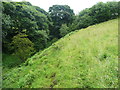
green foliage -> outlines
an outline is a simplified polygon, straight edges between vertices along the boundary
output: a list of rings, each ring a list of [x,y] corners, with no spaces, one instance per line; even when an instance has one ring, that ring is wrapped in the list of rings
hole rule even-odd
[[[66,35],[69,31],[68,32],[69,29],[66,24],[62,24],[62,25],[59,31],[60,31],[60,36],[62,37]]]
[[[83,10],[79,13],[80,14],[76,16],[76,19],[75,19],[70,27],[71,31],[78,29],[85,28],[91,25],[97,24],[111,19],[116,18],[117,18],[119,14],[118,9],[119,7],[118,2],[114,1],[112,2],[108,2],[106,3],[100,2],[94,5],[90,8],[87,8]]]
[[[110,19],[114,19],[114,18],[118,17],[119,13],[120,14],[119,10],[120,6],[119,7],[119,2],[118,2],[112,1],[114,2],[107,2],[106,4],[109,8],[109,17]]]
[[[79,17],[77,18],[76,22],[79,22],[77,23],[79,28],[84,28],[93,24],[94,18],[92,18],[90,14],[91,12],[88,8],[84,10],[79,13]]]
[[[47,45],[49,38],[47,33],[48,31],[43,30],[39,30],[37,31],[33,34],[34,36],[33,37],[35,38],[31,38],[31,39],[35,45],[36,50],[38,51],[44,49]]]
[[[67,5],[53,5],[53,6],[49,8],[49,12],[53,22],[53,26],[51,30],[51,35],[53,35],[55,37],[60,38],[60,31],[59,30],[62,24],[67,24],[68,25],[72,23],[74,14],[73,10]]]
[[[28,37],[35,45],[35,49],[38,50],[36,46],[38,46],[36,45],[38,44],[33,42],[37,42],[37,41],[39,38],[36,39],[36,41],[31,38],[36,38],[36,36],[35,36],[37,31],[40,30],[46,30],[44,31],[48,34],[46,35],[49,36],[49,26],[53,25],[52,24],[50,21],[50,17],[47,12],[42,9],[38,7],[33,6],[28,2],[3,2],[3,16],[2,20],[3,28],[2,33],[3,31],[3,47],[4,52],[8,52],[6,51],[13,52],[8,48],[7,48],[12,40],[13,37],[19,33],[22,33],[22,30],[26,30],[26,35],[27,33]],[[44,41],[46,41],[46,38],[42,37],[40,38]],[[44,46],[44,43],[41,43],[42,46]],[[41,49],[43,49],[42,47]]]
[[[89,27],[78,31],[78,30],[71,33],[62,38],[53,44],[48,48],[35,54],[35,55],[30,58],[23,64],[19,67],[14,68],[6,70],[3,69],[3,88],[118,88],[118,36],[118,20],[116,19],[114,20],[110,20],[110,21],[95,25]]]
[[[109,8],[107,4],[102,2],[100,2],[90,8],[91,12],[90,15],[94,18],[93,22],[96,23],[98,23],[109,20]]]
[[[4,54],[5,53],[10,52],[8,53],[13,53],[9,47],[8,49],[10,42],[11,42],[13,37],[19,33],[22,33],[22,30],[26,30],[26,34],[27,34],[29,39],[34,43],[34,47],[36,50],[37,51],[42,50],[48,46],[50,46],[46,44],[50,44],[51,40],[55,38],[60,38],[68,33],[77,29],[85,28],[91,25],[106,21],[115,18],[117,18],[119,13],[118,10],[119,7],[118,2],[112,1],[114,2],[108,2],[106,3],[100,2],[90,8],[85,9],[80,12],[78,16],[77,14],[75,17],[73,10],[67,5],[53,5],[53,6],[49,8],[49,12],[47,12],[44,10],[36,6],[34,6],[30,3],[25,1],[22,2],[1,2],[3,3],[2,12],[3,10],[2,19],[2,31],[3,43],[2,41],[3,47],[2,45]],[[69,31],[61,28],[65,27],[61,25],[66,24],[67,27],[65,28],[69,27]],[[40,32],[45,32],[44,34],[40,34],[36,33],[39,31]]]
[[[7,69],[8,68],[10,69],[11,68],[15,67],[15,66],[19,66],[21,64],[21,60],[17,56],[11,55],[10,54],[4,54],[4,53],[2,54],[2,67],[3,67],[3,69]],[[5,71],[5,70],[4,70]]]
[[[54,5],[50,7],[48,12],[36,6],[33,6],[31,3],[23,1],[23,2],[3,2],[2,12],[3,10],[2,19],[2,45],[4,54],[3,57],[3,87],[11,88],[15,87],[16,88],[111,88],[118,87],[118,69],[117,67],[118,63],[116,59],[118,54],[117,49],[118,51],[117,44],[117,36],[118,24],[117,20],[112,20],[108,22],[100,23],[112,19],[117,18],[119,14],[118,9],[119,7],[118,2],[112,1],[114,2],[108,2],[106,3],[100,2],[90,8],[83,9],[78,15],[75,16],[73,10],[67,5]],[[34,51],[40,51],[31,58],[28,58],[36,52]],[[80,31],[77,31],[82,28],[87,28]],[[99,25],[89,26],[94,24],[98,24]],[[44,49],[49,46],[50,48]],[[60,37],[61,39],[57,41]],[[58,41],[55,43],[53,42]],[[25,61],[25,63],[22,62]]]
[[[33,49],[34,44],[28,39],[26,34],[19,33],[21,34],[17,34],[17,35],[13,37],[13,39],[11,43],[12,48],[14,51],[14,55],[18,57],[23,61],[27,59],[27,58],[31,56],[32,53],[33,55],[34,51],[34,47]]]
[[[8,48],[9,44],[11,40],[10,38],[11,38],[10,34],[13,33],[11,30],[8,30],[11,28],[11,24],[12,24],[10,16],[5,14],[2,14],[2,18],[5,18],[3,19],[2,20],[2,45],[3,47],[2,48],[5,53],[5,51],[8,52],[9,51],[10,52]],[[7,49],[7,50],[6,51],[6,49]]]

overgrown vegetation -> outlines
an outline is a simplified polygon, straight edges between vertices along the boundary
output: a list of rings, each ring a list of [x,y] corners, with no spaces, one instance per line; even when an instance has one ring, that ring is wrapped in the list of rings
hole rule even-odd
[[[87,8],[81,11],[76,17],[76,18],[73,23],[70,29],[74,30],[88,27],[88,26],[100,23],[108,20],[115,19],[117,16],[118,18],[119,12],[119,8],[120,8],[118,4],[119,3],[114,1],[112,2],[108,2],[106,3],[100,2],[90,8]]]
[[[34,47],[33,49],[34,44],[28,39],[26,34],[23,34],[21,33],[13,37],[13,39],[11,43],[12,48],[14,51],[14,53],[13,54],[18,57],[23,61],[25,61],[28,57],[32,56],[30,55],[34,53]]]
[[[76,31],[74,30],[79,29],[85,28],[91,25],[96,24],[112,19],[117,18],[119,13],[118,10],[119,7],[118,2],[115,1],[106,3],[100,2],[90,8],[87,8],[82,11],[77,15],[75,15],[73,10],[67,5],[54,5],[49,8],[49,12],[47,12],[39,7],[35,6],[34,7],[31,3],[23,1],[24,2],[3,2],[3,6],[2,11],[3,9],[2,20],[2,37],[3,41],[2,44],[3,52],[7,54],[12,54],[16,52],[10,48],[12,48],[12,46],[10,46],[10,44],[12,42],[12,38],[19,34],[19,33],[23,33],[27,35],[29,37],[25,37],[32,42],[34,45],[33,49],[34,48],[36,52],[41,51],[46,48],[50,46],[53,42],[64,36],[72,31]]]
[[[117,47],[118,41],[118,19],[114,19],[100,24],[94,25],[84,29],[78,30],[75,31],[68,34],[67,35],[51,45],[50,47],[44,50],[37,53],[26,61],[26,62],[18,67],[13,67],[11,68],[4,66],[3,73],[3,88],[118,88],[118,45]],[[5,65],[5,61],[4,64],[2,65]]]
[[[118,9],[120,8],[117,1],[109,2],[106,3],[100,2],[96,4],[89,8],[84,9],[77,15],[75,15],[73,10],[67,5],[54,5],[50,7],[48,12],[37,6],[33,6],[31,3],[24,1],[20,2],[2,2],[3,6],[2,7],[2,33],[3,67],[3,88],[117,88],[118,86],[118,50],[118,45],[117,47],[118,41],[118,21],[117,19],[119,15]],[[11,0],[4,0],[9,1]]]
[[[2,13],[3,17],[2,19],[3,27],[2,29],[3,33],[3,51],[5,52],[9,51],[9,53],[15,53],[13,52],[8,48],[9,44],[10,43],[12,42],[12,38],[18,34],[23,32],[23,30],[25,34],[29,36],[27,37],[33,44],[34,42],[34,49],[35,47],[36,51],[38,51],[44,48],[49,38],[48,39],[49,33],[49,27],[51,24],[49,18],[49,14],[48,16],[47,12],[40,8],[35,6],[33,6],[28,2],[3,2],[3,15]],[[39,43],[39,47],[38,45]]]

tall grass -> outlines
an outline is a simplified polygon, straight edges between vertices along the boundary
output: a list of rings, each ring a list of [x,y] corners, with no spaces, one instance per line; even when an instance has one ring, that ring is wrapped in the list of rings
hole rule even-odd
[[[3,73],[3,87],[6,88],[58,88],[117,88],[118,86],[118,45],[118,21],[119,20],[115,19],[100,24],[91,26],[85,29],[80,30],[76,30],[76,31],[69,34],[62,38],[51,46],[43,51],[36,54],[31,58],[30,58],[20,67],[16,67],[11,69],[6,72]]]

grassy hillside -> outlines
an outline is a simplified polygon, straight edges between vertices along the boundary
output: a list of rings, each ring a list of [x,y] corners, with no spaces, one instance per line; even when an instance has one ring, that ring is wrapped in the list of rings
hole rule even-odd
[[[111,20],[100,24],[91,26],[85,29],[80,30],[76,30],[76,31],[69,34],[62,38],[58,41],[48,48],[41,52],[39,52],[32,57],[27,60],[24,64],[18,67],[14,67],[9,69],[7,68],[3,69],[3,87],[6,88],[58,88],[113,88],[118,87],[118,56],[117,58],[118,52],[118,21],[116,18],[115,20]]]

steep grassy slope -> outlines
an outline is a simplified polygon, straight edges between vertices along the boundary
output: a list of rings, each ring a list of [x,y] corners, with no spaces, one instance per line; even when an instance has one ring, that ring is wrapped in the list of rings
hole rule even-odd
[[[117,58],[118,50],[118,21],[116,18],[115,20],[111,20],[100,24],[91,26],[85,29],[79,30],[71,33],[67,35],[63,38],[58,41],[48,48],[43,51],[38,53],[31,58],[28,59],[26,63],[25,63],[20,67],[16,67],[9,69],[3,70],[3,87],[5,88],[9,87],[14,88],[43,88],[77,88],[77,87],[81,88],[85,87],[86,88],[111,88],[118,87],[118,56]]]

